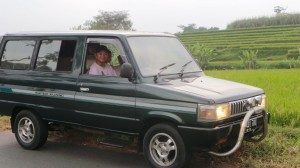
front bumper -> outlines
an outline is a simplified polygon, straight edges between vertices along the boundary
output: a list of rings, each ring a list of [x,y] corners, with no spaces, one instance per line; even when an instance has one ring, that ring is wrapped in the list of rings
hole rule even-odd
[[[243,139],[254,142],[263,140],[267,133],[267,127],[270,117],[270,113],[265,112],[262,108],[256,107],[251,110],[247,112],[243,119],[230,123],[222,125],[212,128],[202,128],[196,127],[178,126],[179,131],[183,138],[185,143],[190,150],[195,151],[209,152],[211,154],[219,156],[226,156],[231,154],[235,152],[240,146]],[[250,119],[256,119],[257,123],[257,127],[250,132],[245,133],[246,128],[247,124]],[[262,133],[262,136],[258,139],[254,139],[251,137]],[[225,150],[228,152],[211,152],[214,151],[223,151]]]

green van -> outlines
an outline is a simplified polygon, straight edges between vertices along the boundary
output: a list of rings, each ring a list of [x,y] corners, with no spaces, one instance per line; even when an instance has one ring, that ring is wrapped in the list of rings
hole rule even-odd
[[[23,148],[32,150],[43,146],[47,140],[49,128],[53,124],[81,128],[87,128],[136,137],[138,141],[138,150],[143,151],[146,159],[152,167],[183,167],[187,164],[192,152],[198,151],[220,156],[227,156],[235,152],[240,146],[243,140],[254,142],[262,141],[267,134],[267,127],[270,115],[266,110],[266,95],[262,89],[242,84],[214,78],[206,76],[197,63],[175,36],[169,34],[111,31],[71,31],[69,32],[33,32],[6,34],[1,38],[0,51],[0,115],[10,116],[12,129],[18,142]],[[98,74],[91,74],[93,66],[100,62],[108,66],[116,75],[107,75],[102,71]],[[100,57],[106,60],[101,62]]]

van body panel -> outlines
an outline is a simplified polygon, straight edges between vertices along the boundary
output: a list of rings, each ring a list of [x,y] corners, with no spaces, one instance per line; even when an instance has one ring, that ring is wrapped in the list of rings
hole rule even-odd
[[[137,132],[136,126],[135,101],[135,84],[129,81],[125,78],[114,78],[116,77],[104,78],[99,76],[95,76],[81,75],[78,80],[77,87],[77,91],[75,97],[75,110],[76,114],[80,120],[80,124],[104,129],[108,130],[112,130],[124,132]],[[88,89],[88,91],[80,91],[85,89]]]
[[[0,70],[1,71],[6,74],[4,79],[0,77],[0,81],[2,84],[1,89],[11,89],[10,93],[7,92],[3,94],[0,94],[0,99],[6,101],[13,102],[9,108],[10,109],[14,109],[14,106],[20,107],[24,107],[28,108],[33,109],[43,118],[50,121],[53,120],[64,122],[76,122],[75,120],[76,118],[71,117],[74,112],[74,108],[73,110],[75,90],[76,88],[77,77],[71,74],[49,73],[44,72],[24,71],[15,70],[11,71],[5,70],[4,72]]]

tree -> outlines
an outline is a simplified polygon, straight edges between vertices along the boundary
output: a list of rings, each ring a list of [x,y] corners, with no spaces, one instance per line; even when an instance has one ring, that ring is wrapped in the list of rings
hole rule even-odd
[[[197,31],[196,24],[188,24],[187,26],[181,25],[177,26],[182,29],[182,33],[194,32]]]
[[[207,69],[208,66],[210,62],[211,61],[215,58],[212,57],[215,56],[215,49],[211,49],[206,47],[202,44],[196,43],[188,48],[192,55],[198,59],[199,59],[199,61],[200,65],[203,70]]]
[[[242,52],[242,56],[240,58],[242,61],[245,67],[245,69],[255,69],[256,67],[256,62],[257,58],[258,50],[254,51],[255,50],[243,50]]]
[[[201,26],[197,27],[196,24],[192,23],[194,24],[188,24],[187,26],[183,25],[179,25],[178,27],[183,30],[181,31],[183,32],[178,32],[181,33],[186,33],[197,32],[202,31],[215,30],[219,30],[219,28],[218,27],[214,27],[208,28]]]
[[[278,15],[279,14],[285,13],[283,12],[288,8],[284,8],[280,6],[275,6],[274,8],[274,12]]]
[[[93,17],[93,20],[88,20],[82,25],[76,26],[71,29],[78,30],[134,30],[132,27],[133,24],[129,18],[129,13],[126,11],[105,11],[99,10],[99,14]]]

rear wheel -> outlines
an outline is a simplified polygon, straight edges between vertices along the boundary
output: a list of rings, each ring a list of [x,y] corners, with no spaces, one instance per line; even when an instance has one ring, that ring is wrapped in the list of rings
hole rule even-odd
[[[173,126],[166,124],[157,124],[150,128],[145,135],[143,144],[144,154],[147,160],[151,165],[152,167],[159,168],[178,168],[186,166],[189,159],[189,153],[186,148],[181,136],[178,132]]]
[[[32,150],[40,147],[44,145],[48,137],[48,129],[46,123],[33,113],[31,111],[27,110],[22,110],[16,117],[14,123],[14,128],[15,136],[18,142],[23,148]]]

